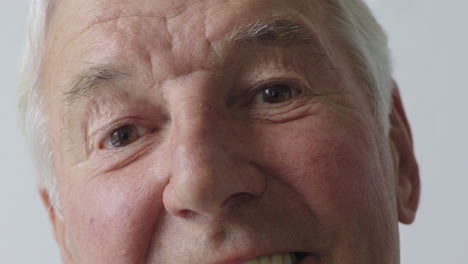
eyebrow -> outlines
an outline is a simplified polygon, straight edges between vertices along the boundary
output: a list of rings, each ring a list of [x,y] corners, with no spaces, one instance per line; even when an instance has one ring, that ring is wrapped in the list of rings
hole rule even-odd
[[[112,64],[98,64],[87,69],[79,73],[72,78],[71,85],[71,89],[63,93],[67,102],[71,104],[79,99],[79,98],[88,96],[92,93],[99,88],[121,76],[127,75],[127,74],[119,70]]]
[[[231,34],[230,39],[238,44],[258,44],[262,46],[277,46],[284,47],[305,45],[306,46],[313,46],[316,48],[320,47],[312,34],[302,25],[291,21],[285,18],[275,18],[264,21],[258,21],[242,27],[236,27]]]

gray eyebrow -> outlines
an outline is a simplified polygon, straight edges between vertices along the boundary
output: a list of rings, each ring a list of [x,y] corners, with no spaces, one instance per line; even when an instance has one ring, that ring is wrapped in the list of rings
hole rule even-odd
[[[314,38],[312,34],[301,25],[284,18],[274,18],[266,21],[258,21],[241,27],[237,27],[231,32],[230,40],[240,44],[259,44],[263,46],[281,46],[285,47],[302,45],[320,47]]]
[[[122,76],[126,74],[119,70],[112,64],[98,64],[100,65],[95,65],[79,73],[72,78],[71,85],[71,89],[63,93],[67,102],[71,104],[80,98],[88,96],[95,90],[99,87],[114,80],[118,77]]]

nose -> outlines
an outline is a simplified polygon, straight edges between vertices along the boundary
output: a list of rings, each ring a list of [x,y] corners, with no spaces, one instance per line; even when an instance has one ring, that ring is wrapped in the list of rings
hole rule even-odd
[[[248,201],[263,194],[266,184],[266,179],[250,156],[247,132],[243,125],[234,119],[227,118],[219,111],[210,106],[201,104],[198,100],[192,104],[184,103],[181,110],[173,117],[170,139],[170,180],[163,194],[163,200],[165,208],[170,214],[181,217],[194,214],[211,215],[219,213],[225,208],[229,208],[229,204]]]

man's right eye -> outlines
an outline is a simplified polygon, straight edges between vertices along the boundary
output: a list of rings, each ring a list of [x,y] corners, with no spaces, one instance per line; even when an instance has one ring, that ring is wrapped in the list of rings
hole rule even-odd
[[[118,128],[113,131],[106,139],[104,143],[104,148],[110,149],[113,148],[121,148],[129,145],[133,143],[146,134],[150,133],[149,129],[141,126],[133,125],[126,125]]]
[[[298,94],[300,92],[294,88],[287,84],[274,84],[263,88],[256,94],[255,99],[255,103],[268,104],[277,104],[282,103],[288,101]]]

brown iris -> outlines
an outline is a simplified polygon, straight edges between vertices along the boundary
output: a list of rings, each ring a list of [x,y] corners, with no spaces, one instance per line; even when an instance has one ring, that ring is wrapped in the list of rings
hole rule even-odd
[[[287,101],[293,97],[293,91],[291,87],[287,85],[282,84],[278,84],[266,88],[262,90],[261,99],[261,103],[271,104],[275,104],[280,103]]]

